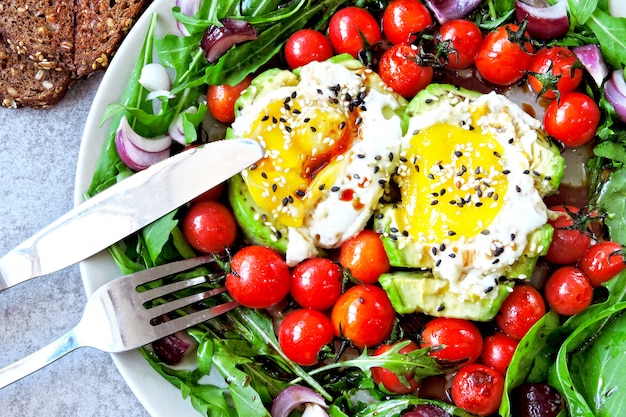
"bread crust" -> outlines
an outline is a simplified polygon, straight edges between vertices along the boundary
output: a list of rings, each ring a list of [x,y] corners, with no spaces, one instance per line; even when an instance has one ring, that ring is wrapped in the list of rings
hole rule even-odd
[[[138,17],[152,0],[0,0],[0,105],[11,108],[22,107],[46,108],[57,104],[64,96],[76,79],[86,77],[95,72],[106,68],[111,58]]]

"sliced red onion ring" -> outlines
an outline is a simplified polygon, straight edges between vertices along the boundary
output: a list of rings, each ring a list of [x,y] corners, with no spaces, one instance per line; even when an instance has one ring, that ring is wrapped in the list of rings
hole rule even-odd
[[[326,403],[322,396],[311,389],[306,387],[294,385],[286,388],[276,397],[272,405],[270,413],[272,417],[288,417],[293,410],[302,405],[309,403],[318,405],[323,408],[327,407]],[[323,415],[328,416],[328,415],[325,411]]]
[[[626,81],[624,81],[624,76],[622,70],[615,70],[612,74],[610,79],[608,79],[604,85],[604,91],[606,99],[612,104],[618,117],[622,122],[626,122]]]
[[[559,0],[553,5],[548,4],[545,0],[516,0],[516,18],[519,23],[525,20],[528,22],[527,31],[531,37],[542,40],[546,40],[558,38],[566,34],[569,29],[569,20],[567,12],[567,0]]]
[[[142,68],[139,80],[139,83],[150,92],[164,90],[169,91],[171,88],[171,82],[169,74],[163,65],[159,63],[151,63],[146,65]]]
[[[223,27],[212,26],[206,31],[201,43],[201,47],[204,51],[207,59],[210,63],[214,62],[234,45],[245,41],[257,39],[258,35],[256,29],[248,22],[241,20],[227,18],[222,21]]]
[[[573,48],[573,51],[581,63],[592,77],[598,87],[602,85],[603,82],[609,74],[609,70],[598,45],[592,44]]]
[[[120,120],[120,125],[116,131],[115,143],[118,154],[123,162],[131,169],[135,171],[140,171],[170,156],[170,149],[171,139],[168,135],[153,139],[144,138],[135,133],[125,116]],[[154,149],[154,151],[145,150],[145,146],[149,149]],[[134,142],[141,144],[137,146]],[[168,146],[163,146],[168,143]]]
[[[175,4],[179,7],[181,12],[187,16],[192,17],[196,14],[200,7],[201,0],[176,0]],[[179,22],[177,22],[177,26],[179,30],[184,36],[188,36],[189,33],[185,26]]]
[[[191,106],[183,112],[177,115],[177,116],[170,124],[168,128],[168,135],[175,141],[179,143],[184,146],[188,145],[187,144],[186,139],[184,132],[183,121],[183,113],[190,112],[196,112],[197,110],[196,106]]]
[[[427,6],[433,13],[437,21],[441,24],[451,20],[463,18],[477,8],[481,2],[480,0],[426,0],[425,3]]]

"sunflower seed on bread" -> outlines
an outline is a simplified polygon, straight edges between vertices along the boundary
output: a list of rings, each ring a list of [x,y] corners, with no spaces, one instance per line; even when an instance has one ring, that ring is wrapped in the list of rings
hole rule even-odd
[[[7,107],[30,107],[43,108],[52,106],[62,99],[75,80],[105,68],[131,26],[152,0],[0,0],[0,105]]]

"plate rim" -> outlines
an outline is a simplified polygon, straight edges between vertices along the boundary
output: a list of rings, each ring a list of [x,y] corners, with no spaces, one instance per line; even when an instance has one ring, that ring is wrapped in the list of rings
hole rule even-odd
[[[78,154],[73,196],[75,206],[83,202],[83,197],[90,184],[96,164],[107,137],[111,122],[102,123],[102,117],[109,103],[118,102],[126,85],[119,82],[120,79],[128,79],[134,68],[138,54],[144,42],[146,33],[153,15],[157,15],[157,31],[173,31],[176,27],[171,12],[176,0],[157,0],[148,7],[136,22],[121,44],[106,70],[95,95],[83,131]],[[112,360],[128,386],[147,412],[154,417],[195,417],[199,415],[188,400],[183,399],[181,391],[158,374],[143,357],[138,349],[127,352],[111,354]],[[120,272],[110,254],[105,250],[81,262],[79,268],[83,285],[87,296],[91,295],[98,287],[119,276]]]

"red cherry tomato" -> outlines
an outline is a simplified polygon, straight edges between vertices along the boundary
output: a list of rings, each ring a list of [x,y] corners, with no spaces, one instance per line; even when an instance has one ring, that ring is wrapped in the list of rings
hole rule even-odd
[[[325,310],[331,308],[335,303],[341,294],[343,273],[339,265],[327,258],[312,258],[304,261],[299,264],[293,269],[290,290],[291,295],[298,304],[303,307],[319,310]]]
[[[486,36],[481,46],[475,59],[475,64],[478,71],[485,80],[496,85],[510,85],[520,80],[529,68],[532,57],[533,48],[531,43],[527,41],[528,37],[526,33],[520,33],[521,28],[513,23],[500,27]],[[518,41],[511,41],[510,34],[522,39]]]
[[[311,29],[302,29],[292,34],[288,39],[285,45],[285,58],[290,68],[294,69],[314,61],[323,61],[333,57],[333,52],[332,45],[327,37],[318,31]]]
[[[552,100],[556,97],[555,88],[561,94],[571,92],[575,90],[581,82],[583,74],[582,67],[577,66],[578,59],[574,52],[567,48],[562,46],[556,46],[552,47],[544,47],[537,52],[530,63],[528,81],[532,89],[539,94],[542,90],[546,91],[541,96]],[[541,80],[548,75],[552,75],[553,80]],[[538,79],[534,74],[543,74]]]
[[[468,360],[466,363],[472,363],[480,356],[483,344],[483,338],[478,328],[471,321],[462,319],[438,317],[431,320],[425,326],[421,336],[421,347],[444,347],[433,349],[429,355],[441,360],[454,361]]]
[[[379,64],[379,74],[383,81],[395,92],[406,98],[412,97],[432,82],[434,72],[432,67],[419,65],[417,61],[417,52],[415,48],[407,44],[400,44],[392,47],[385,52],[380,59]]]
[[[355,6],[351,6],[339,10],[332,16],[329,22],[328,36],[336,54],[347,53],[356,58],[359,52],[369,45],[373,45],[381,40],[381,33],[379,25],[377,21],[370,13],[363,9]]]
[[[597,287],[608,281],[626,268],[626,259],[624,255],[623,248],[619,243],[611,241],[603,241],[588,248],[582,255],[578,264],[579,269],[586,275],[593,286]]]
[[[546,300],[551,309],[562,315],[569,316],[579,313],[587,308],[591,303],[593,296],[593,287],[584,273],[575,267],[569,266],[565,266],[554,271],[547,281],[544,290]]]
[[[231,261],[231,272],[226,276],[225,285],[232,297],[242,305],[252,308],[268,308],[275,305],[285,297],[289,290],[291,273],[283,257],[273,250],[262,246],[246,246],[234,254]]]
[[[235,103],[243,91],[250,85],[253,78],[249,76],[235,86],[225,85],[212,85],[208,87],[207,94],[207,107],[214,118],[220,122],[228,124],[233,122],[235,118]]]
[[[233,244],[235,240],[237,232],[237,224],[233,214],[227,207],[220,203],[215,201],[206,201],[192,205],[182,222],[182,228],[185,238],[191,246],[200,251],[206,253],[220,253]]]
[[[383,385],[386,390],[393,393],[402,394],[407,394],[413,392],[418,388],[419,384],[413,377],[412,373],[406,373],[404,376],[405,381],[401,381],[399,377],[391,370],[381,367],[371,367],[372,377],[376,385]],[[410,341],[407,345],[399,349],[398,353],[407,353],[419,349],[419,346],[414,341]],[[383,344],[376,349],[373,353],[373,356],[381,355],[391,349],[395,345]]]
[[[372,285],[355,285],[342,294],[333,307],[331,317],[336,337],[344,337],[353,343],[357,348],[373,347],[378,345],[389,337],[393,328],[395,320],[395,312],[386,292],[379,287]]]
[[[499,408],[504,390],[504,377],[492,368],[482,364],[471,364],[462,367],[457,373],[454,378],[452,384],[451,394],[454,404],[470,412],[479,416],[487,416],[496,412]]]
[[[467,68],[474,64],[475,58],[483,42],[483,36],[479,27],[474,23],[467,20],[458,19],[446,22],[440,27],[437,42],[447,42],[449,47],[455,50],[448,55],[446,67],[454,69]]]
[[[416,0],[394,0],[388,4],[383,14],[382,21],[382,29],[388,40],[393,44],[407,43],[411,41],[411,35],[425,30],[433,24],[433,19],[428,9],[420,2]]]
[[[514,353],[518,345],[519,341],[502,333],[495,333],[484,338],[483,349],[481,355],[481,362],[486,365],[494,369],[503,375],[506,375],[506,371],[510,363]]]
[[[371,230],[365,229],[355,236],[347,240],[342,246],[340,250],[339,261],[342,266],[348,270],[354,278],[366,284],[372,284],[376,282],[382,273],[389,271],[390,267],[389,260],[379,235],[375,232]]]
[[[304,366],[311,366],[318,363],[318,355],[321,349],[332,341],[334,337],[333,327],[331,322],[327,316],[317,310],[303,309],[293,311],[284,317],[279,327],[278,334],[278,338],[281,349],[289,359],[298,364]]]
[[[560,100],[556,100],[551,103],[546,110],[544,117],[545,132],[568,147],[575,147],[580,146],[590,141],[594,137],[601,117],[599,107],[592,98],[585,94],[577,92],[572,92],[561,95]]]
[[[505,300],[496,316],[496,322],[499,329],[509,336],[514,338],[520,340],[537,321],[546,314],[546,309],[545,302],[538,290],[529,285],[517,285]]]
[[[581,230],[572,229],[575,223],[574,217],[581,212],[577,207],[565,205],[554,206],[549,208],[552,211],[562,213],[555,219],[549,219],[548,223],[554,227],[554,231],[552,241],[545,257],[549,262],[560,265],[565,265],[575,263],[582,255],[589,246],[591,242],[591,238]]]

